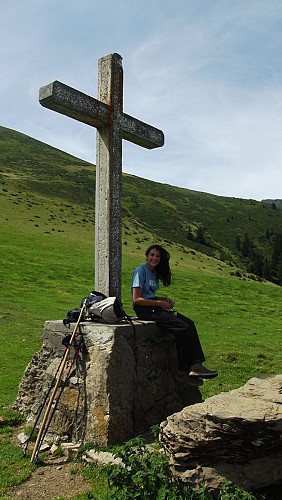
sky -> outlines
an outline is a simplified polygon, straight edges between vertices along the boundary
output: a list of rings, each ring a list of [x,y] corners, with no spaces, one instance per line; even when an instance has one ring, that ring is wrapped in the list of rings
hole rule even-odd
[[[0,0],[1,11],[0,24],[0,125],[16,130],[92,163],[96,164],[96,129],[42,107],[38,101],[39,88],[55,80],[59,81],[96,98],[98,82],[98,59],[108,54],[117,53],[123,57],[124,82],[124,112],[162,130],[165,136],[165,146],[150,151],[123,140],[123,172],[159,182],[222,196],[259,200],[282,199],[282,0],[15,0]]]

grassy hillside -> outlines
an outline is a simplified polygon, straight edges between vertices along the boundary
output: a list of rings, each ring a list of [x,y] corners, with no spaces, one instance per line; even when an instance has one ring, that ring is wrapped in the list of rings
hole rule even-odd
[[[193,318],[197,325],[210,367],[218,368],[221,377],[203,385],[203,395],[207,396],[239,386],[252,376],[281,372],[282,356],[280,347],[281,331],[280,305],[281,301],[281,288],[268,283],[261,283],[249,279],[248,274],[241,271],[241,278],[235,265],[229,266],[229,261],[235,262],[236,256],[231,243],[236,232],[248,229],[256,234],[264,230],[268,222],[273,227],[281,227],[281,210],[274,210],[257,202],[213,196],[151,182],[124,174],[123,185],[123,269],[122,296],[126,311],[131,314],[130,281],[133,268],[144,260],[144,252],[148,245],[157,241],[163,243],[170,250],[174,281],[168,293],[176,299],[177,309]],[[34,352],[40,348],[44,321],[50,319],[63,319],[68,309],[79,305],[80,299],[94,287],[94,231],[93,214],[95,171],[93,166],[17,132],[0,127],[0,228],[1,232],[0,253],[1,263],[0,290],[0,337],[1,341],[0,366],[1,387],[0,404],[5,405],[13,401],[24,370]],[[220,249],[231,257],[227,262],[196,251],[194,247],[205,247],[187,240],[186,236],[189,226],[204,225],[213,236],[216,247],[206,247],[219,257]]]
[[[246,233],[271,262],[273,243],[270,238],[266,238],[266,234],[281,233],[282,221],[282,211],[278,202],[273,206],[268,200],[261,202],[236,198],[230,198],[192,191],[150,181],[130,175],[123,174],[123,216],[142,224],[159,237],[200,251],[206,254],[244,267],[246,262],[238,248],[238,239],[243,242]],[[85,162],[12,130],[0,127],[0,180],[5,194],[5,187],[14,190],[13,195],[20,202],[21,195],[27,193],[27,200],[34,194],[65,201],[69,209],[74,202],[81,207],[86,207],[87,219],[93,210],[95,193],[95,167]],[[204,233],[204,241],[198,238],[199,229]]]

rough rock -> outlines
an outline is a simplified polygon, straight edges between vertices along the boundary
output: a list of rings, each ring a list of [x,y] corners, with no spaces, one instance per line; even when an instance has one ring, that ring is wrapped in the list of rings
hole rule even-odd
[[[18,439],[23,446],[26,442],[27,442],[28,438],[24,432],[19,433],[18,436],[17,435]]]
[[[227,480],[247,490],[255,490],[271,485],[282,483],[282,374],[271,377],[251,379],[241,388],[209,398],[204,402],[187,407],[181,411],[170,416],[161,425],[160,440],[174,467],[175,475],[183,481],[193,484],[206,484],[207,489],[216,490],[222,482]]]
[[[98,466],[102,466],[110,464],[125,466],[124,465],[122,461],[120,457],[115,457],[112,453],[108,452],[99,451],[93,450],[90,450],[86,451],[82,458],[85,462],[91,463],[95,463]]]
[[[103,446],[120,443],[147,430],[154,424],[158,424],[168,416],[188,405],[202,400],[199,389],[176,378],[177,358],[174,337],[160,330],[155,323],[136,321],[133,326],[125,322],[115,325],[109,325],[86,322],[81,323],[81,332],[85,345],[73,363],[73,348],[63,378],[66,382],[61,394],[59,386],[54,402],[57,402],[47,438],[59,442],[58,436],[73,442],[91,442]],[[40,411],[44,414],[43,403],[54,379],[64,352],[62,341],[66,335],[73,333],[74,323],[67,330],[62,321],[47,321],[44,328],[42,349],[33,358],[25,371],[14,407],[26,416],[28,423],[32,425]]]

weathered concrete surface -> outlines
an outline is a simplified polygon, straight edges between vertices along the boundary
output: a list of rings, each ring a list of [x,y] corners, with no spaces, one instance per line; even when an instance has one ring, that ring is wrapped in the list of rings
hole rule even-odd
[[[195,484],[204,482],[209,489],[217,489],[220,483],[227,480],[248,490],[255,490],[271,485],[282,483],[282,374],[267,378],[254,378],[250,380],[241,388],[227,393],[223,393],[208,399],[204,402],[185,408],[180,412],[170,416],[161,425],[161,441],[166,452],[169,456],[174,467],[176,475],[183,481]]]
[[[116,296],[121,298],[121,245],[122,235],[121,212],[122,162],[122,138],[148,149],[164,146],[164,135],[162,131],[124,113],[123,108],[123,77],[122,58],[117,52],[100,58],[98,64],[98,100],[57,81],[42,87],[39,92],[40,105],[97,128],[96,155],[95,239],[95,289],[101,291],[107,296]]]
[[[78,362],[72,368],[69,381],[63,391],[50,428],[53,434],[61,436],[65,435],[71,441],[94,442],[101,446],[118,443],[147,430],[154,424],[160,423],[169,415],[188,405],[202,400],[199,389],[175,378],[177,363],[174,337],[160,330],[154,322],[137,322],[134,329],[131,324],[106,325],[89,322],[81,323],[81,330],[85,344],[84,352],[80,353]],[[69,329],[64,326],[62,321],[47,321],[44,328],[42,349],[33,358],[26,370],[20,385],[18,395],[14,407],[25,415],[30,423],[35,422],[36,415],[50,386],[63,352],[62,338],[73,330],[74,325]]]

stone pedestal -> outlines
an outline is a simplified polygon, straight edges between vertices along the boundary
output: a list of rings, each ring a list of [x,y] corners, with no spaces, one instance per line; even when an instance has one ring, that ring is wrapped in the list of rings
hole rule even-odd
[[[152,425],[160,423],[173,413],[202,400],[200,392],[198,388],[176,379],[177,359],[174,337],[160,330],[155,323],[135,321],[133,325],[124,322],[114,325],[85,322],[80,324],[80,331],[84,341],[84,346],[72,366],[73,347],[70,351],[70,358],[65,371],[69,373],[51,422],[48,433],[60,437],[64,436],[75,442],[90,442],[103,446],[120,443],[132,437],[147,431]],[[62,321],[47,321],[44,328],[42,349],[33,358],[25,371],[14,407],[25,415],[28,422],[32,425],[49,389],[64,352],[62,341],[65,336],[73,331],[74,323],[66,328]]]

